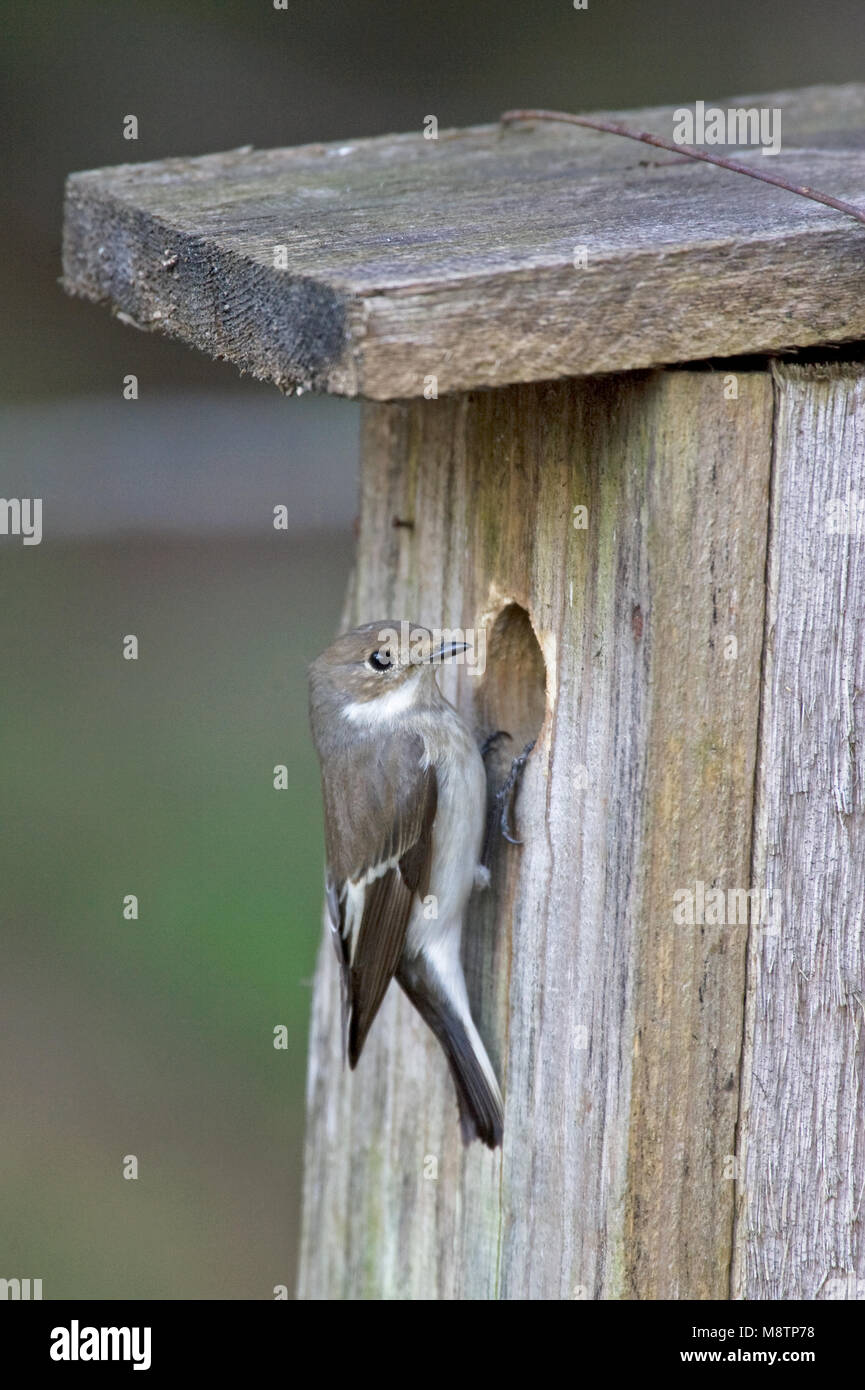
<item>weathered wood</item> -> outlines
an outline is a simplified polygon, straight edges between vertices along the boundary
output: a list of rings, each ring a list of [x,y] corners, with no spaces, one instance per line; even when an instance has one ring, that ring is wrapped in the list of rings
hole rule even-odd
[[[446,667],[441,678],[482,735],[504,727],[514,743],[492,759],[493,781],[525,742],[538,737],[517,802],[523,848],[494,844],[492,891],[474,900],[464,954],[474,1010],[506,1093],[504,1150],[462,1149],[452,1088],[439,1047],[394,986],[353,1075],[342,1068],[337,971],[326,941],[313,994],[301,1297],[575,1298],[860,1297],[865,1287],[863,1073],[863,702],[865,687],[865,370],[858,366],[721,373],[624,369],[865,337],[863,229],[839,214],[775,190],[570,127],[542,125],[394,137],[131,166],[72,176],[68,185],[64,261],[67,288],[279,383],[407,403],[366,406],[359,552],[345,623],[386,616],[482,630],[489,638],[484,676]],[[784,152],[771,167],[865,206],[865,85],[733,99],[722,106],[782,107]],[[669,108],[623,116],[630,124],[670,134]]]
[[[421,396],[434,376],[440,393],[865,337],[864,229],[843,215],[747,179],[669,156],[647,160],[641,146],[572,127],[541,125],[444,131],[436,142],[414,134],[270,151],[246,150],[73,174],[67,185],[64,280],[69,291],[105,303],[146,329],[159,328],[286,389],[304,387],[378,399]],[[865,206],[865,85],[731,98],[720,105],[782,108],[783,153],[768,161],[755,149],[744,157]],[[672,108],[616,114],[635,125],[671,136]],[[286,269],[275,267],[275,248],[284,246]],[[585,268],[574,268],[577,248],[586,248]]]
[[[734,886],[749,881],[751,795],[756,749],[772,399],[768,374],[740,375],[738,400],[726,400],[720,374],[676,372],[515,388],[445,400],[366,408],[358,567],[346,619],[406,615],[425,623],[482,627],[490,633],[487,673],[480,680],[446,667],[446,686],[479,729],[511,728],[519,740],[541,728],[516,807],[523,848],[497,847],[491,895],[475,899],[465,961],[479,1025],[504,1083],[506,1114],[503,1152],[461,1147],[451,1084],[437,1044],[395,988],[389,993],[356,1073],[344,1071],[340,1050],[337,972],[329,940],[323,944],[314,993],[300,1295],[307,1298],[523,1298],[723,1296],[728,1289],[733,1193],[722,1166],[734,1147],[746,935],[673,924],[674,893],[701,878]],[[738,657],[725,658],[725,636],[737,637]],[[588,508],[586,530],[573,526],[580,506]],[[415,525],[393,528],[394,515]]]
[[[697,911],[698,894],[749,888],[752,790],[756,752],[773,393],[768,373],[737,377],[738,398],[723,399],[725,377],[690,373],[668,379],[657,429],[657,459],[648,479],[651,574],[652,713],[647,742],[643,821],[643,876],[634,989],[634,1040],[625,1252],[628,1294],[637,1298],[728,1297],[735,1176],[729,1164],[737,1115],[748,924],[722,918]],[[673,906],[685,892],[695,895],[692,921],[674,922]]]
[[[744,1298],[860,1298],[865,1294],[865,1244],[862,1237],[862,1202],[865,1189],[865,1017],[865,938],[865,473],[865,368],[852,366],[778,369],[763,692],[756,797],[753,880],[773,895],[767,925],[751,935],[743,1096],[737,1151],[739,1178],[734,1294]]]

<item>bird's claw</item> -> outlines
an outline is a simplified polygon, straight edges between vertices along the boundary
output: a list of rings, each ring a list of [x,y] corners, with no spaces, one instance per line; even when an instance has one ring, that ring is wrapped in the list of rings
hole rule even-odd
[[[525,746],[520,754],[512,760],[511,768],[507,778],[497,793],[495,798],[499,808],[499,823],[502,836],[508,843],[518,846],[523,844],[522,840],[513,836],[510,832],[509,822],[512,809],[515,789],[522,770],[535,744],[535,739]]]

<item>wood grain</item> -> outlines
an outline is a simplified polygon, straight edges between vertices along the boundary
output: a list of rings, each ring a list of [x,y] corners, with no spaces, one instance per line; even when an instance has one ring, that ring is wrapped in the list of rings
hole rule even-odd
[[[777,189],[603,134],[539,124],[443,131],[435,142],[417,133],[271,151],[245,150],[79,173],[67,181],[63,281],[70,292],[107,305],[140,327],[164,331],[286,389],[316,389],[380,400],[423,396],[434,376],[439,393],[865,338],[865,231],[849,218]],[[781,108],[783,152],[769,160],[753,148],[743,156],[789,177],[865,206],[865,85],[849,85],[731,98],[720,105]],[[606,114],[669,137],[673,132],[673,108]],[[274,265],[276,247],[284,247],[285,267]],[[574,268],[577,249],[585,248],[585,267]]]
[[[436,1043],[396,989],[387,998],[356,1074],[346,1073],[340,1056],[338,986],[330,942],[324,941],[314,991],[300,1292],[302,1298],[550,1299],[719,1295],[728,1284],[733,1193],[720,1168],[734,1146],[746,935],[673,926],[673,892],[698,878],[745,885],[750,867],[750,802],[756,746],[772,395],[767,373],[742,374],[737,400],[726,400],[718,373],[676,372],[511,388],[445,400],[366,406],[359,554],[347,622],[385,615],[490,631],[489,655],[509,665],[480,679],[446,667],[446,687],[482,733],[515,719],[520,736],[542,722],[516,806],[523,848],[497,845],[491,894],[474,900],[465,956],[475,1013],[506,1092],[505,1140],[500,1153],[460,1145],[452,1086]],[[726,661],[720,639],[737,635],[739,658]],[[393,515],[413,520],[413,529],[392,527]]]
[[[865,370],[860,366],[779,369],[776,374],[777,410],[769,550],[766,645],[756,803],[753,877],[773,895],[768,925],[751,935],[744,1082],[737,1155],[739,1167],[734,1294],[745,1299],[860,1298],[865,1297],[865,1243],[862,1236],[862,1201],[865,1188],[865,1031],[862,1006],[865,989],[865,610]]]
[[[647,501],[652,543],[652,709],[647,741],[643,823],[641,922],[638,932],[626,1241],[629,1295],[639,1298],[721,1298],[728,1297],[735,1173],[730,1166],[737,1113],[748,916],[727,911],[730,890],[748,891],[752,794],[757,737],[772,409],[771,383],[767,373],[737,377],[738,398],[720,401],[722,377],[670,374],[657,427],[657,454]],[[699,912],[699,886],[725,894],[723,913]],[[695,900],[694,912],[674,921],[675,894],[688,892]]]

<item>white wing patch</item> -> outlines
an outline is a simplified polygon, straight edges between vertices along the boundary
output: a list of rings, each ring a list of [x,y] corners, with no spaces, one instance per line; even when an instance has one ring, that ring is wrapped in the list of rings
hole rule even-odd
[[[348,944],[349,965],[353,965],[355,953],[364,911],[367,886],[398,866],[399,861],[396,856],[369,868],[359,879],[346,881],[341,890],[340,898],[344,905],[342,937]]]

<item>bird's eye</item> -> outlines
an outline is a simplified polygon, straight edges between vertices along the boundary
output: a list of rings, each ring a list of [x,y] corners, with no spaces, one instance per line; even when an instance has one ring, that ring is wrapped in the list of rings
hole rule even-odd
[[[391,668],[393,664],[384,648],[383,650],[374,651],[368,658],[367,663],[375,672],[382,672]]]

